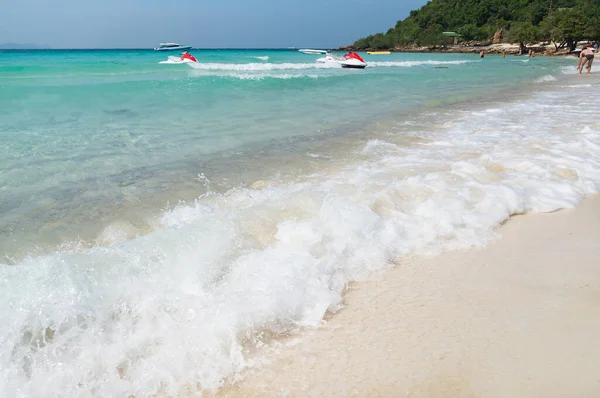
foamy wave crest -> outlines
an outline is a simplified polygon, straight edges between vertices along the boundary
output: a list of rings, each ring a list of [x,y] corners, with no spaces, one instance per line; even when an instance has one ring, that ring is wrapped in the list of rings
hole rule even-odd
[[[575,74],[579,73],[578,72],[576,61],[575,62],[573,65],[565,66],[561,67],[560,71],[561,71],[562,74],[570,75]]]
[[[269,56],[257,56],[252,58],[258,59],[264,61],[265,61],[269,60]]]
[[[236,79],[247,80],[252,80],[275,79],[283,80],[296,79],[317,79],[322,78],[327,76],[322,76],[311,74],[304,73],[300,74],[280,73],[271,73],[249,74],[237,73],[233,73],[228,75],[219,75],[222,77],[232,77]]]
[[[198,70],[217,71],[263,71],[286,70],[326,69],[330,69],[335,67],[339,67],[339,65],[330,65],[323,63],[258,63],[235,64],[219,63],[189,63],[188,65],[193,68]]]
[[[550,75],[545,75],[535,80],[536,83],[541,83],[546,82],[557,81],[557,80],[554,76]]]
[[[239,79],[244,80],[252,80],[275,79],[285,80],[303,78],[316,79],[326,77],[313,74],[308,74],[304,73],[300,74],[294,74],[260,73],[251,74],[249,73],[245,74],[239,73],[233,73],[229,74],[218,74],[219,77],[227,77]]]
[[[190,76],[195,77],[203,77],[207,76],[223,78],[228,78],[244,80],[255,80],[255,81],[267,79],[278,79],[283,80],[307,78],[312,79],[326,78],[332,76],[323,75],[319,75],[305,71],[293,71],[289,73],[262,71],[254,71],[240,72],[230,71],[232,72],[224,71],[209,71],[196,70],[191,71]]]
[[[414,253],[432,253],[484,244],[494,237],[494,228],[512,215],[532,211],[546,212],[576,205],[586,193],[598,192],[600,181],[600,129],[595,114],[600,95],[592,89],[586,96],[587,106],[579,106],[580,89],[540,93],[532,100],[476,113],[466,112],[464,117],[441,115],[448,124],[429,123],[426,140],[401,146],[402,139],[372,140],[345,167],[309,176],[300,181],[262,181],[253,189],[239,188],[224,194],[207,194],[191,205],[181,205],[163,214],[161,229],[135,239],[79,252],[63,252],[48,256],[26,259],[16,266],[0,266],[0,367],[0,391],[7,397],[72,396],[168,396],[199,395],[204,390],[218,388],[255,362],[256,352],[269,342],[268,336],[320,325],[327,311],[336,311],[342,306],[342,294],[347,284]],[[417,135],[412,125],[405,125],[397,136]]]
[[[573,85],[569,85],[561,86],[564,88],[589,88],[594,87],[590,84],[575,84]]]
[[[481,61],[465,60],[444,61],[430,60],[425,60],[423,61],[401,61],[379,62],[368,62],[368,66],[391,67],[413,67],[427,65],[458,65],[476,62],[480,62]]]

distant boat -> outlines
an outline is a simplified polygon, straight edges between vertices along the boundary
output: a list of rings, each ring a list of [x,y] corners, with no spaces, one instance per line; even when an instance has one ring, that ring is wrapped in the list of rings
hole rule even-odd
[[[154,48],[155,51],[185,51],[189,50],[193,47],[191,46],[184,46],[180,45],[177,43],[160,43],[160,45],[158,48]]]
[[[367,54],[370,55],[388,55],[392,53],[389,51],[367,51]]]
[[[327,54],[327,51],[325,50],[306,49],[305,49],[299,49],[298,51],[305,54]]]

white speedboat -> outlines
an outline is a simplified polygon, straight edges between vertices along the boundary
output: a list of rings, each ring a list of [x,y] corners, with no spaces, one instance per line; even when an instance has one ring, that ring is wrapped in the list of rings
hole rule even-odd
[[[341,65],[341,67],[346,68],[364,69],[367,65],[365,61],[355,52],[350,52],[342,57],[331,55],[333,54],[326,53],[326,56],[318,59],[315,61],[322,63],[333,63]]]
[[[313,54],[311,55],[318,54],[327,54],[327,51],[325,50],[306,49],[299,49],[298,51],[305,54]]]
[[[160,43],[160,46],[154,49],[156,51],[185,51],[189,50],[193,47],[191,46],[184,46],[180,45],[177,43]]]

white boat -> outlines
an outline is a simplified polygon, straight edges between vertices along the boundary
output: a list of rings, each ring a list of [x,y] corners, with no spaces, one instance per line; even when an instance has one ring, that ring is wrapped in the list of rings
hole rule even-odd
[[[177,43],[160,43],[160,47],[154,48],[155,51],[185,51],[189,50],[193,47],[191,46],[184,46],[180,45]]]
[[[316,62],[325,63],[332,63],[339,64],[341,67],[346,68],[364,69],[367,65],[365,61],[356,53],[350,52],[342,57],[331,55],[333,54],[326,53],[326,56],[318,59],[317,58]]]
[[[306,49],[305,49],[299,49],[298,51],[305,54],[327,54],[327,51],[325,50]]]

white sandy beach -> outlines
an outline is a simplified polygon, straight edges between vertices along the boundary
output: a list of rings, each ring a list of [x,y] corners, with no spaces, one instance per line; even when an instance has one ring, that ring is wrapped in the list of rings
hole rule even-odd
[[[244,380],[219,392],[224,397],[483,397],[600,397],[600,343],[600,196],[587,197],[576,209],[568,209],[549,214],[533,214],[514,217],[499,229],[501,238],[486,247],[450,253],[428,258],[416,257],[376,276],[374,281],[354,284],[345,297],[346,307],[328,320],[327,326],[313,332],[308,332],[280,352],[276,361],[247,375]]]

